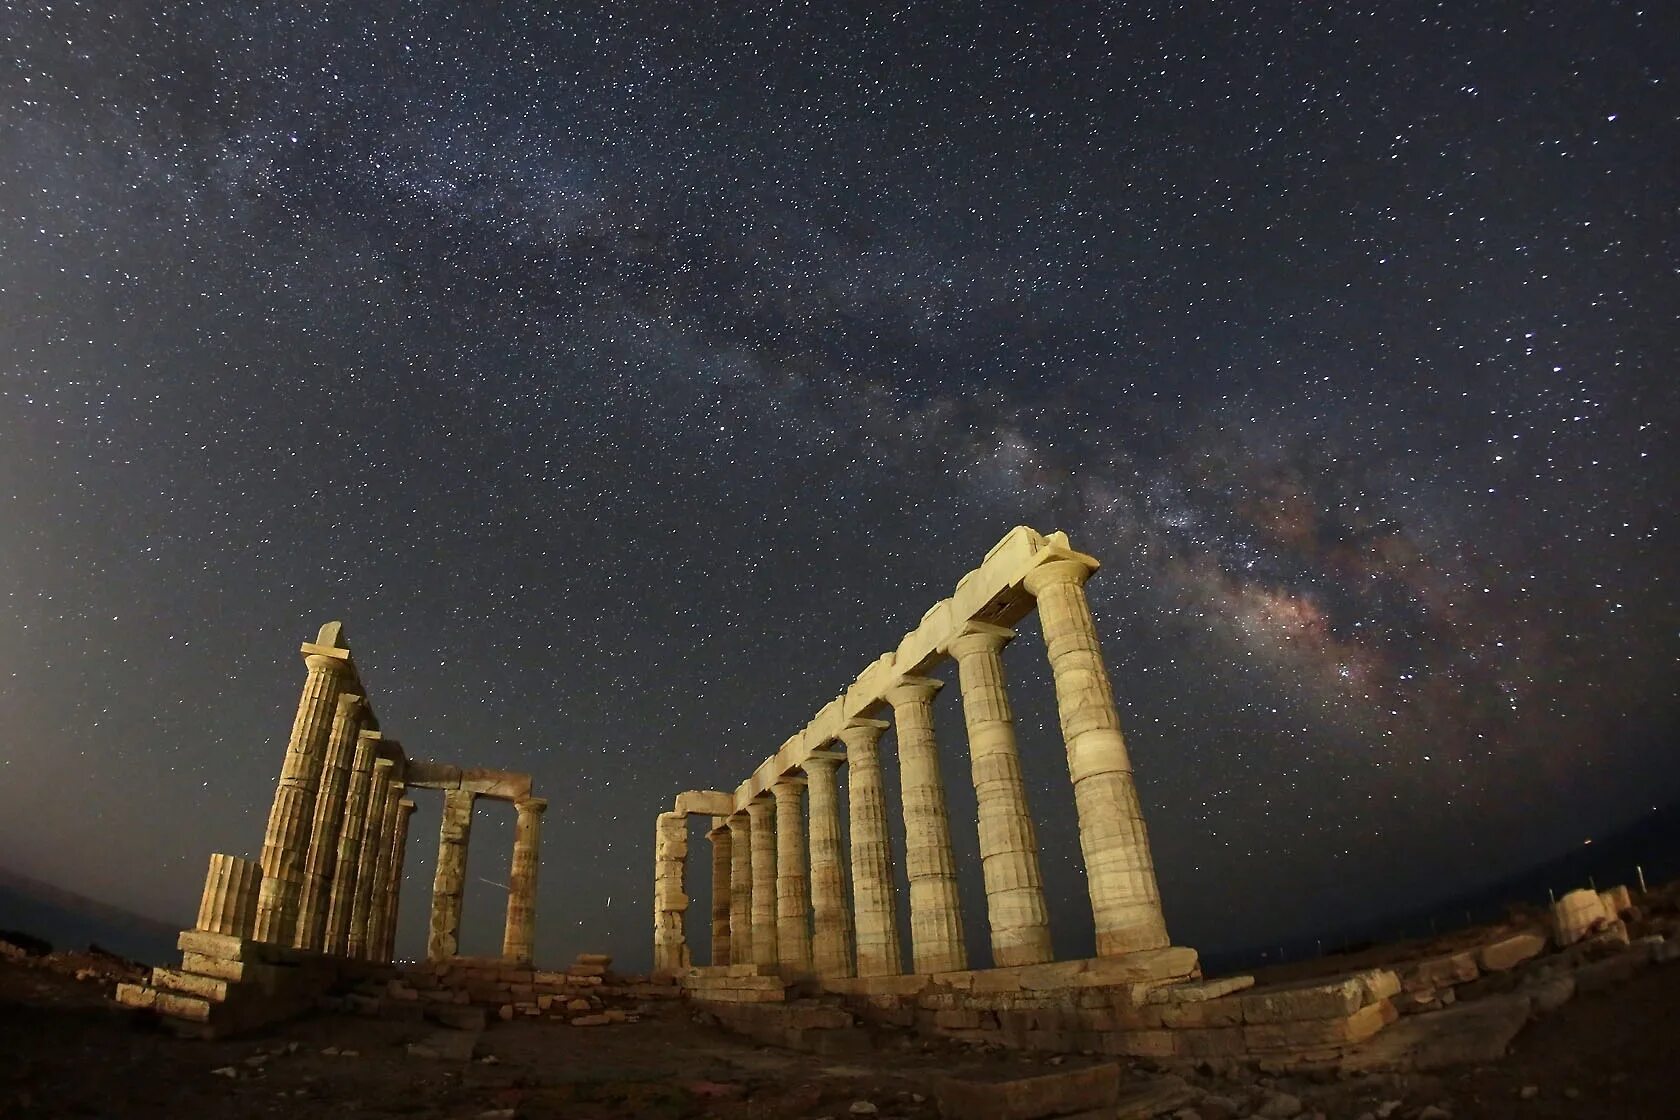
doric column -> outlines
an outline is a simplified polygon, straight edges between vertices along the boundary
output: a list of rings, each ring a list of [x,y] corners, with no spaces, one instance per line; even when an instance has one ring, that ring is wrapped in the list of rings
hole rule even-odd
[[[254,926],[261,879],[261,868],[255,861],[222,854],[212,854],[195,926],[196,930],[243,938],[249,938]]]
[[[906,830],[906,870],[910,888],[911,949],[914,973],[927,974],[965,969],[967,965],[945,793],[939,767],[932,715],[932,698],[944,682],[930,679],[905,677],[886,691],[885,697],[893,707],[900,766],[901,794]]]
[[[469,790],[453,789],[445,792],[428,935],[428,961],[443,961],[458,955],[460,928],[468,849],[476,794]]]
[[[812,954],[814,971],[821,977],[851,977],[855,973],[850,912],[846,898],[836,772],[841,756],[818,752],[809,755],[804,765],[808,780],[809,806],[810,889],[813,918]]]
[[[539,798],[527,798],[516,803],[517,814],[502,955],[507,961],[528,962],[533,961],[534,941],[535,902],[539,863],[541,817],[547,806],[546,800]]]
[[[1014,636],[1013,630],[971,621],[963,633],[950,643],[949,650],[957,660],[974,787],[977,795],[979,844],[986,893],[993,967],[1043,963],[1053,959],[1034,823],[1028,807],[1001,658],[1001,647]]]
[[[388,807],[393,798],[393,782],[390,777],[394,764],[390,759],[379,758],[374,761],[356,873],[356,882],[344,954],[353,959],[365,959],[368,951],[369,918],[376,889],[377,866],[381,853],[389,848],[386,822]]]
[[[774,967],[778,962],[776,848],[773,803],[760,796],[749,803],[748,811],[751,822],[751,857],[753,884],[752,907],[752,963]]]
[[[752,931],[753,909],[753,876],[752,872],[750,818],[744,810],[727,817],[727,824],[730,834],[731,865],[730,870],[730,936],[731,964],[749,964],[754,960]]]
[[[337,698],[334,719],[327,743],[303,873],[298,918],[293,943],[297,948],[322,950],[327,927],[331,881],[338,857],[338,844],[345,811],[348,785],[358,736],[366,716],[366,705],[362,696],[341,692]]]
[[[338,692],[352,676],[349,650],[344,645],[341,623],[331,622],[321,628],[316,643],[303,643],[307,674],[265,834],[261,858],[262,872],[255,931],[256,940],[287,946],[292,945],[297,923],[300,889],[310,838],[309,834],[326,745],[333,720]]]
[[[416,802],[404,799],[398,802],[398,813],[391,842],[390,869],[386,879],[385,915],[382,927],[383,937],[372,956],[376,961],[387,962],[393,959],[401,891],[409,830],[409,820],[416,807]]]
[[[888,725],[884,721],[859,719],[842,728],[838,735],[846,749],[852,881],[856,930],[856,973],[859,978],[901,974],[903,966],[896,902],[894,873],[883,781],[878,748],[879,735]]]
[[[801,802],[804,784],[803,779],[783,777],[774,784],[776,845],[776,919],[778,964],[790,976],[810,975],[812,965],[805,830]]]
[[[374,840],[376,847],[372,889],[370,893],[367,922],[363,943],[363,958],[370,960],[378,960],[386,939],[385,923],[387,918],[392,867],[393,847],[400,811],[402,783],[393,781],[388,792],[384,813]]]
[[[711,961],[712,966],[728,965],[731,959],[730,928],[732,861],[732,835],[723,817],[714,817],[706,838],[712,843],[711,880]]]
[[[656,831],[654,966],[655,972],[680,972],[690,967],[691,957],[686,942],[685,919],[689,900],[684,889],[687,842],[686,814],[665,812],[659,814]]]
[[[1169,945],[1144,822],[1112,692],[1083,585],[1096,563],[1064,558],[1047,563],[1029,572],[1023,583],[1036,600],[1054,679],[1061,725],[1075,797],[1099,956],[1109,956]]]
[[[337,859],[329,890],[329,900],[325,933],[322,942],[322,951],[332,955],[345,955],[357,887],[357,881],[374,761],[383,736],[378,731],[364,730],[358,734],[349,776],[337,848]]]

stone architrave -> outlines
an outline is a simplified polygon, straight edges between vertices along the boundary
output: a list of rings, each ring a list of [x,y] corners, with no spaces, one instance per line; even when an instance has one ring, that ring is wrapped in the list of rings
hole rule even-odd
[[[326,934],[332,877],[337,863],[339,839],[346,807],[347,791],[359,733],[366,717],[366,704],[363,696],[340,692],[326,749],[303,874],[298,916],[293,944],[301,949],[322,950]]]
[[[1035,596],[1054,680],[1061,726],[1076,803],[1082,849],[1093,912],[1098,956],[1112,956],[1169,945],[1147,834],[1107,672],[1083,584],[1097,565],[1094,559],[1055,559],[1032,570],[1024,579],[1025,590]]]
[[[383,936],[373,955],[374,960],[387,963],[393,959],[410,820],[416,808],[416,802],[404,799],[398,802],[398,814],[391,842],[390,870],[386,878],[386,895],[384,903]]]
[[[337,848],[337,860],[330,884],[326,926],[321,947],[323,952],[333,955],[346,955],[350,927],[357,890],[357,880],[374,762],[382,739],[379,731],[363,730],[358,735],[350,771]]]
[[[732,861],[732,835],[723,817],[713,817],[707,836],[712,845],[711,875],[711,965],[716,966],[728,965],[731,959],[730,928]]]
[[[345,952],[351,959],[366,959],[369,947],[368,936],[372,905],[378,886],[376,877],[379,858],[388,845],[386,825],[388,807],[393,798],[393,782],[390,775],[394,767],[393,760],[381,758],[374,761],[356,876],[356,882]]]
[[[375,841],[376,849],[372,890],[370,894],[367,924],[363,947],[363,958],[378,961],[385,943],[395,838],[400,812],[402,786],[401,782],[393,782],[386,801],[385,809]]]
[[[525,963],[533,960],[534,946],[535,903],[539,864],[541,817],[547,806],[546,800],[539,798],[524,798],[515,804],[517,814],[502,955],[506,960]]]
[[[838,735],[846,750],[851,865],[856,935],[856,975],[862,978],[902,974],[903,965],[895,895],[895,879],[878,742],[887,722],[859,718],[842,728]]]
[[[924,678],[904,677],[886,691],[885,698],[892,704],[900,764],[901,792],[906,832],[906,871],[910,887],[910,916],[913,971],[919,975],[967,969],[967,964],[945,792],[940,773],[932,713],[932,698],[944,682]]]
[[[746,811],[739,811],[728,817],[726,823],[730,833],[730,908],[729,923],[731,964],[749,964],[755,959],[752,952],[753,874],[751,858],[751,842],[750,819]]]
[[[853,977],[855,970],[851,916],[847,900],[838,804],[837,768],[842,756],[817,752],[809,756],[804,765],[808,780],[810,888],[812,915],[812,964],[817,975],[829,978]]]
[[[254,926],[261,879],[261,866],[254,861],[222,854],[211,854],[195,930],[241,938],[249,938]]]
[[[450,789],[445,792],[431,907],[427,954],[430,961],[445,961],[458,955],[468,849],[476,794],[472,790]]]
[[[778,962],[776,847],[773,802],[761,797],[749,802],[748,811],[751,822],[751,861],[753,882],[752,911],[751,963],[774,967]]]
[[[812,966],[812,955],[804,819],[801,803],[805,781],[784,776],[774,784],[776,845],[776,920],[778,965],[789,976],[809,976]]]
[[[316,642],[302,645],[307,674],[266,829],[261,858],[263,873],[257,908],[255,939],[291,947],[296,929],[301,887],[321,769],[340,690],[353,676],[350,653],[339,622],[329,622],[320,629]]]
[[[1035,826],[1029,811],[1001,657],[1002,646],[1015,636],[1011,630],[972,621],[948,648],[957,661],[977,806],[979,844],[986,893],[993,967],[1044,963],[1053,959],[1048,914],[1042,883]]]
[[[686,813],[666,812],[659,814],[656,829],[654,968],[656,972],[671,973],[683,971],[690,967],[691,959],[686,942],[685,918],[689,900],[683,886],[688,845]]]

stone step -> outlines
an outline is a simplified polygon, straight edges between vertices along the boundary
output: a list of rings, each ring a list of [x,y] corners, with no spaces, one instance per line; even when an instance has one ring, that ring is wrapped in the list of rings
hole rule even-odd
[[[190,971],[155,967],[151,975],[151,986],[158,989],[188,995],[214,1003],[225,1003],[236,982],[221,978],[198,974]]]
[[[194,996],[163,990],[144,984],[122,983],[117,986],[115,997],[117,1003],[130,1008],[153,1011],[162,1016],[199,1023],[206,1023],[210,1020],[212,1005],[210,1001]]]

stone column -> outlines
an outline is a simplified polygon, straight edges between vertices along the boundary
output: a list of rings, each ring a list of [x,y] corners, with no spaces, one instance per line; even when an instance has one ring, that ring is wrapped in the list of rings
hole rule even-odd
[[[753,909],[753,877],[751,855],[750,817],[744,810],[727,817],[730,840],[731,861],[730,876],[730,948],[732,964],[746,964],[754,961],[752,931]]]
[[[1096,562],[1068,559],[1051,561],[1029,572],[1023,583],[1036,600],[1054,679],[1061,725],[1075,797],[1099,957],[1169,945],[1144,822],[1112,692],[1083,586]]]
[[[363,946],[363,958],[370,960],[378,960],[386,939],[386,924],[391,883],[393,847],[400,813],[401,794],[404,787],[400,782],[392,782],[387,796],[384,813],[373,841],[375,845],[375,860]]]
[[[505,959],[517,962],[533,961],[534,944],[535,903],[539,863],[541,818],[548,802],[540,798],[527,798],[515,804],[517,813],[502,954]]]
[[[196,930],[248,939],[253,931],[262,875],[260,867],[255,861],[222,854],[212,854],[195,926]]]
[[[777,926],[777,884],[775,860],[776,846],[772,802],[759,797],[749,803],[748,812],[751,823],[751,860],[753,884],[752,901],[752,934],[751,941],[752,963],[772,967],[777,964],[779,949]]]
[[[711,962],[713,966],[729,965],[731,958],[731,950],[732,844],[731,832],[722,817],[713,817],[707,836],[712,845],[711,878]]]
[[[458,956],[459,936],[469,840],[476,794],[469,790],[454,789],[446,791],[440,828],[439,847],[434,880],[428,939],[428,961],[442,961]]]
[[[325,750],[341,687],[352,677],[350,651],[344,646],[341,623],[331,622],[321,628],[316,642],[303,644],[307,674],[266,830],[261,857],[262,873],[254,936],[260,941],[291,947],[296,930],[301,883],[310,840],[309,834]]]
[[[900,764],[901,794],[906,830],[906,867],[910,888],[911,949],[914,973],[925,974],[961,970],[967,966],[945,794],[940,773],[932,718],[932,698],[944,682],[924,678],[904,677],[884,694],[893,709]]]
[[[809,912],[809,891],[806,876],[806,842],[801,801],[805,782],[801,779],[784,777],[774,783],[776,847],[776,907],[777,959],[780,967],[789,976],[808,976],[813,966]]]
[[[416,808],[416,802],[404,799],[398,802],[398,814],[391,842],[390,869],[386,881],[385,915],[382,927],[383,935],[381,943],[375,947],[374,960],[387,963],[393,959],[400,899],[409,830],[409,819]]]
[[[684,890],[684,878],[687,850],[687,831],[686,814],[666,812],[659,814],[656,831],[654,971],[669,973],[684,971],[690,967],[691,959],[686,942],[685,917],[689,900]]]
[[[388,806],[393,799],[392,760],[380,758],[374,761],[356,873],[356,881],[344,954],[353,959],[365,959],[368,951],[369,919],[377,885],[376,879],[379,856],[388,846],[386,823]]]
[[[812,954],[814,971],[821,977],[852,977],[855,972],[850,911],[846,901],[842,843],[839,824],[838,793],[836,772],[841,756],[818,752],[809,756],[804,765],[808,780],[809,804],[810,887],[813,916]]]
[[[374,761],[382,738],[380,732],[364,730],[358,734],[349,776],[337,850],[337,860],[330,885],[326,928],[322,942],[322,951],[334,955],[344,955],[347,951],[348,937],[357,889],[357,879]]]
[[[972,621],[948,648],[957,660],[974,787],[977,795],[979,844],[986,892],[993,967],[1044,963],[1053,959],[1047,910],[1042,883],[1035,826],[1028,807],[1001,657],[1002,646],[1015,636],[1011,630]]]
[[[856,930],[856,973],[859,978],[901,974],[903,966],[895,896],[895,881],[883,781],[877,742],[887,723],[875,720],[854,720],[838,733],[846,749],[852,881]]]
[[[338,845],[345,812],[347,792],[358,736],[367,714],[363,697],[342,692],[338,697],[332,727],[328,738],[303,873],[298,919],[293,944],[302,949],[321,951],[325,938],[330,900],[330,886],[338,855]]]

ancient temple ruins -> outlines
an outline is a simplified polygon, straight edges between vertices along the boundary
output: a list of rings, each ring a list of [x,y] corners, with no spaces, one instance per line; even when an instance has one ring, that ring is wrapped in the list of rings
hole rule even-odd
[[[877,743],[889,723],[875,716],[890,713],[896,732],[910,909],[908,936],[912,974],[929,975],[968,970],[944,787],[941,783],[931,706],[944,683],[925,674],[947,659],[956,661],[978,812],[992,967],[1038,965],[1053,958],[1033,820],[1026,800],[1001,654],[1019,620],[1037,609],[1055,688],[1075,801],[1099,959],[1164,949],[1170,946],[1131,765],[1083,585],[1099,562],[1072,549],[1065,535],[1017,527],[889,652],[881,656],[731,792],[689,791],[657,823],[655,880],[655,968],[675,972],[691,966],[685,931],[686,815],[710,816],[713,965],[773,965],[784,976],[812,975],[830,980],[892,976],[903,972],[888,818]],[[837,770],[845,765],[851,852],[841,849]]]
[[[337,979],[342,964],[390,962],[393,954],[410,816],[417,806],[404,792],[433,789],[443,794],[442,820],[430,912],[427,958],[437,963],[458,956],[468,846],[476,801],[481,798],[512,803],[517,813],[502,953],[507,963],[529,967],[532,955],[542,799],[531,796],[530,775],[410,759],[398,741],[382,732],[339,622],[329,622],[301,649],[307,673],[258,859],[212,854],[195,929],[182,933],[183,968],[154,970],[151,985],[124,985],[117,997],[127,1005],[151,1007],[177,1019],[242,1027],[299,1010]]]

